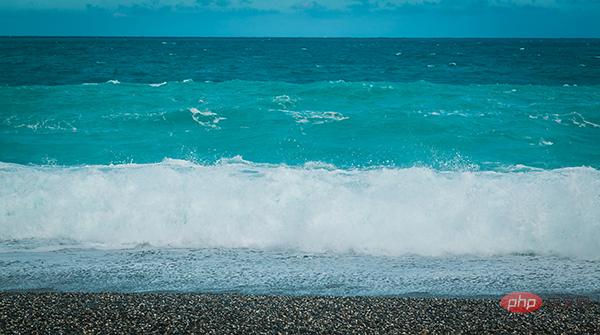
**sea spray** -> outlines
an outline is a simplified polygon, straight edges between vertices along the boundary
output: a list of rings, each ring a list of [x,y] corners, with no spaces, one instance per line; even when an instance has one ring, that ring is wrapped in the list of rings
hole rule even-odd
[[[130,247],[141,244],[163,247],[209,247],[301,250],[313,252],[354,252],[373,255],[399,255],[414,254],[430,256],[453,254],[490,255],[528,253],[595,259],[600,253],[600,172],[592,168],[571,168],[518,172],[442,172],[426,168],[406,168],[339,169],[326,165],[312,164],[302,167],[259,164],[233,159],[210,165],[199,165],[184,161],[168,160],[155,164],[65,167],[55,166],[27,166],[3,163],[0,168],[0,235],[3,240],[23,240],[68,241],[111,248]]]

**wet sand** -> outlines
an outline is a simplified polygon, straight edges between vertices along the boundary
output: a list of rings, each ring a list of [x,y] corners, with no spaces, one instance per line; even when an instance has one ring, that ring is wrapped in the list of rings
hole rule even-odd
[[[600,303],[581,297],[545,297],[544,305],[539,311],[527,315],[511,314],[500,308],[497,299],[485,298],[473,299],[383,297],[319,297],[263,296],[223,294],[187,294],[165,293],[131,294],[102,293],[98,294],[27,292],[0,292],[0,334],[70,334],[75,333],[98,334],[135,333],[154,334],[180,334],[184,333],[207,334],[420,334],[465,333],[469,334],[500,333],[538,334],[542,333],[567,334],[591,334],[600,332]]]

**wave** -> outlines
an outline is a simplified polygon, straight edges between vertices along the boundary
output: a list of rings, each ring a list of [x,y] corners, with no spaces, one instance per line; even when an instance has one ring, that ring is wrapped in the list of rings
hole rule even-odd
[[[188,78],[179,80],[159,80],[148,82],[129,81],[116,79],[111,79],[104,81],[76,82],[61,84],[32,83],[27,85],[0,85],[0,87],[7,89],[34,89],[44,88],[50,90],[54,89],[59,90],[65,88],[75,88],[79,86],[94,86],[109,87],[118,85],[122,87],[155,88],[169,86],[177,86],[181,87],[190,86],[194,87],[219,86],[226,88],[235,87],[261,86],[266,87],[298,87],[319,88],[323,87],[346,88],[366,88],[374,90],[391,90],[404,89],[412,87],[422,88],[455,89],[489,89],[507,94],[528,91],[540,90],[564,92],[582,92],[597,93],[600,84],[579,85],[575,84],[548,85],[538,84],[484,83],[449,84],[426,80],[398,81],[372,80],[364,81],[342,80],[320,80],[301,82],[295,82],[276,80],[244,80],[240,79],[220,80],[196,80]]]
[[[210,247],[276,249],[280,248],[312,252],[352,252],[375,255],[397,255],[414,254],[432,256],[455,254],[493,255],[523,253],[547,254],[588,259],[600,258],[600,170],[582,167],[547,170],[516,169],[512,172],[439,171],[427,168],[398,168],[340,169],[328,164],[312,163],[299,167],[250,163],[237,157],[210,165],[201,165],[179,160],[167,160],[154,164],[103,165],[70,167],[52,166],[28,166],[0,162],[0,239],[7,241],[37,240],[42,241],[62,240],[109,248],[124,248],[145,244],[161,247]]]
[[[423,81],[407,83],[326,81],[297,84],[273,81],[237,81],[222,82],[169,82],[159,87],[124,82],[117,85],[107,82],[96,85],[0,87],[0,132],[6,134],[6,144],[0,152],[0,161],[41,164],[52,162],[66,165],[123,162],[148,163],[170,157],[213,163],[216,159],[238,154],[258,162],[295,164],[318,160],[327,161],[345,168],[386,164],[401,167],[424,165],[439,169],[457,157],[466,164],[489,171],[503,165],[524,164],[548,169],[572,166],[589,166],[600,168],[597,144],[600,140],[600,86],[561,87],[524,85],[457,85],[435,84]],[[20,143],[18,149],[12,149],[8,143]],[[577,143],[578,150],[572,151],[572,143]],[[52,135],[55,140],[48,141],[47,135]],[[64,151],[65,146],[75,151]]]

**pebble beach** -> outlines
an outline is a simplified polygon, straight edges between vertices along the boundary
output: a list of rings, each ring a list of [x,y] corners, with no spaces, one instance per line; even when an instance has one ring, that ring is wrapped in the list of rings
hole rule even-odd
[[[488,333],[541,334],[592,334],[600,331],[600,302],[583,297],[545,297],[543,307],[537,312],[525,315],[508,313],[499,306],[497,299],[487,298],[462,299],[456,298],[362,297],[271,296],[224,294],[147,293],[134,294],[99,293],[1,292],[0,297],[0,334],[110,334],[133,333],[156,334],[407,334],[484,334]]]

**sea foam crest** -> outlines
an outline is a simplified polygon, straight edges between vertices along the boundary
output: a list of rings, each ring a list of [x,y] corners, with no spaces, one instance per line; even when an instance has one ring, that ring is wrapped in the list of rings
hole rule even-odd
[[[223,117],[220,117],[215,113],[209,110],[205,110],[203,111],[193,107],[188,109],[192,115],[192,119],[197,123],[202,126],[208,128],[219,129],[217,124],[222,121],[227,119]]]
[[[483,255],[520,253],[550,254],[587,259],[598,259],[600,250],[600,171],[590,168],[573,168],[519,172],[441,172],[426,168],[347,170],[317,164],[301,167],[255,164],[236,158],[205,166],[184,161],[168,160],[157,164],[71,167],[26,166],[4,163],[0,167],[0,240],[67,240],[86,245],[120,248],[147,243],[159,247],[179,247],[280,248],[316,252],[354,252],[378,255],[418,254],[423,255],[469,254]]]

